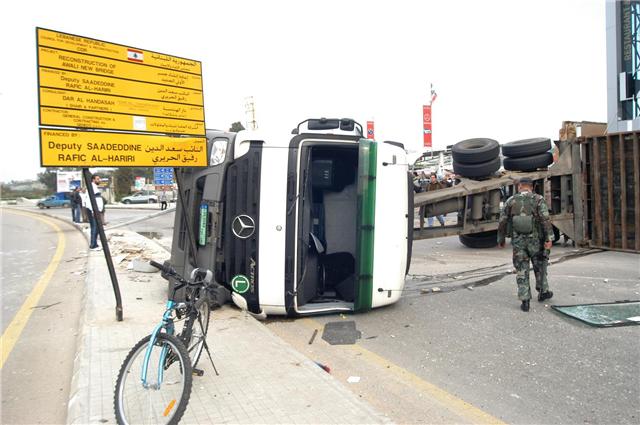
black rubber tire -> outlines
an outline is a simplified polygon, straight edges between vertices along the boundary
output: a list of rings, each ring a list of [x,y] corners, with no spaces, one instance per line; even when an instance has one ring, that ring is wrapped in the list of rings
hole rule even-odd
[[[166,341],[171,346],[173,351],[177,350],[177,355],[181,365],[183,374],[185,380],[183,392],[174,413],[168,423],[177,425],[184,413],[188,404],[192,388],[193,370],[189,360],[189,355],[184,345],[176,336],[158,332],[157,341]],[[116,383],[114,395],[114,410],[117,423],[121,425],[132,422],[123,417],[123,412],[121,411],[119,399],[121,395],[121,387],[125,381],[129,374],[128,365],[139,355],[144,356],[146,348],[150,341],[151,335],[148,335],[139,341],[130,351],[124,361],[119,371]],[[140,377],[130,376],[134,379],[139,379]]]
[[[453,160],[453,167],[455,174],[465,177],[473,178],[482,177],[488,176],[496,172],[500,167],[500,157],[496,157],[486,162],[473,164],[461,163]]]
[[[149,203],[150,203],[154,204],[158,202],[154,199],[149,199]]]
[[[129,200],[124,200],[123,203],[127,205],[132,203],[131,202],[130,200]]]
[[[517,158],[511,158],[505,157],[503,161],[503,165],[506,170],[515,171],[534,171],[540,168],[544,168],[553,163],[553,156],[549,151],[541,154]]]
[[[459,163],[468,164],[474,164],[485,163],[499,156],[500,146],[498,142],[492,139],[482,138],[474,138],[461,141],[456,144],[451,148],[453,160]]]
[[[192,367],[195,368],[202,353],[208,329],[210,318],[210,310],[207,295],[203,298],[201,298],[196,302],[195,307],[198,312],[198,316],[192,316],[188,317],[181,332],[178,336],[187,348],[189,355]],[[198,332],[204,332],[204,338],[197,341],[194,340],[194,327],[198,329]]]
[[[459,235],[459,239],[461,243],[465,246],[470,248],[479,249],[492,248],[498,245],[497,238],[497,229],[492,231],[482,232],[473,234]]]
[[[42,203],[38,203],[40,204],[37,204],[38,208],[40,209],[44,209],[44,205]]]
[[[502,145],[502,154],[507,157],[514,158],[526,157],[544,153],[551,149],[551,141],[547,138],[533,138],[529,139],[525,139],[511,142]]]

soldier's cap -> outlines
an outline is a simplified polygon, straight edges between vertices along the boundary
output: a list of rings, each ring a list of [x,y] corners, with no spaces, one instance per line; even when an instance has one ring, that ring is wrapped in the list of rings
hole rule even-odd
[[[531,178],[527,177],[524,177],[519,179],[518,184],[527,184],[531,185],[533,184],[533,180]]]

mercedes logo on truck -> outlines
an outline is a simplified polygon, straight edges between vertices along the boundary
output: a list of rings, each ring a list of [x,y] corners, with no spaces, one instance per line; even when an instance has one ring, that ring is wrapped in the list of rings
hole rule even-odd
[[[233,220],[232,225],[232,231],[234,235],[238,238],[242,239],[246,239],[250,237],[254,234],[255,228],[255,222],[250,216],[246,215],[239,215]]]

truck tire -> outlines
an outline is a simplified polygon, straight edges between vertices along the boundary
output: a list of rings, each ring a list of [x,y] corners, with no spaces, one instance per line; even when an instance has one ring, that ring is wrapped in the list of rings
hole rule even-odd
[[[497,246],[497,229],[492,231],[482,232],[473,234],[459,235],[459,239],[462,244],[467,247],[477,249],[493,248],[493,247]]]
[[[551,149],[551,141],[547,138],[532,138],[530,139],[526,139],[510,142],[502,145],[502,154],[507,157],[513,158],[517,158],[530,156],[545,153]]]
[[[549,152],[543,152],[545,153],[530,156],[515,158],[505,157],[503,161],[503,165],[506,170],[515,171],[534,171],[540,168],[544,168],[553,163],[553,155]]]
[[[495,172],[500,168],[500,158],[496,156],[496,157],[488,161],[480,163],[471,164],[465,163],[461,163],[454,160],[453,165],[454,172],[459,175],[465,177],[473,178],[489,176]]]
[[[492,139],[482,138],[474,138],[461,141],[452,146],[452,156],[454,161],[465,164],[473,164],[484,163],[498,157],[500,150],[500,146],[498,142]]]

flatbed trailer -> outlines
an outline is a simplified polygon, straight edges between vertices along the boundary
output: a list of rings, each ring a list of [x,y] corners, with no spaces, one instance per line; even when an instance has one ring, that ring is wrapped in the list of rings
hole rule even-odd
[[[547,169],[531,172],[502,172],[484,180],[461,179],[452,187],[430,192],[414,194],[414,206],[421,211],[419,225],[412,231],[414,240],[456,235],[464,235],[497,230],[502,203],[515,192],[515,185],[520,178],[528,177],[534,180],[536,191],[544,196],[549,207],[552,224],[561,232],[580,246],[635,252],[640,252],[640,178],[639,135],[636,131],[593,137],[581,137],[555,142],[558,152],[557,160]],[[445,214],[458,212],[457,224],[438,227],[424,227],[424,217]]]

